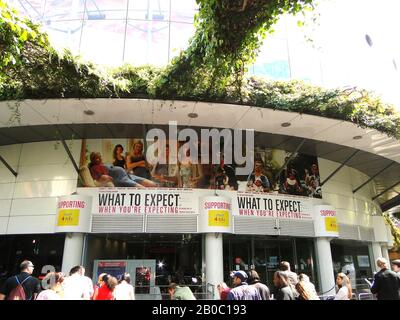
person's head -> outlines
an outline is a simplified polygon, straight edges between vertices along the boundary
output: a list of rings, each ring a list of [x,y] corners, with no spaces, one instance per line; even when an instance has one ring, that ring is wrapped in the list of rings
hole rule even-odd
[[[33,263],[32,262],[28,260],[24,260],[20,265],[20,270],[21,272],[25,272],[31,274],[33,273],[34,267]]]
[[[263,164],[261,160],[256,160],[254,164],[254,169],[255,173],[260,174],[262,172]]]
[[[220,282],[219,284],[218,282],[217,289],[220,294],[222,293],[220,292],[222,292],[229,288],[225,282]]]
[[[338,273],[337,277],[336,278],[336,283],[340,289],[342,286],[346,286],[346,285],[349,281],[349,279],[346,274],[342,273]]]
[[[137,155],[138,155],[142,154],[143,150],[143,146],[144,147],[142,142],[140,141],[138,141],[134,143],[133,148],[133,153]]]
[[[242,283],[246,283],[248,278],[248,276],[245,271],[241,270],[240,270],[233,273],[233,282],[235,286],[241,285]]]
[[[70,276],[74,274],[76,274],[83,275],[84,271],[82,270],[84,270],[82,266],[75,266],[71,268],[69,274]]]
[[[310,280],[308,276],[309,275],[307,275],[303,273],[300,273],[298,277],[299,281],[310,282]]]
[[[299,281],[295,286],[296,289],[300,296],[301,297],[305,300],[310,300],[311,298],[311,296],[305,281]]]
[[[391,263],[393,272],[394,271],[395,272],[400,272],[400,259],[395,259],[397,260],[393,260]]]
[[[126,281],[129,285],[131,281],[130,274],[128,273],[123,273],[125,274],[121,275],[119,283],[120,282],[125,281]]]
[[[350,281],[346,274],[342,273],[339,273],[336,278],[336,283],[339,288],[341,288],[345,286],[348,288],[348,298],[351,299],[352,295],[352,290]]]
[[[57,287],[61,285],[64,280],[64,274],[60,272],[49,272],[42,281],[42,283],[43,287],[52,289]]]
[[[284,271],[291,271],[290,267],[290,263],[286,261],[281,261],[279,265],[279,270]]]
[[[93,165],[97,165],[102,163],[102,158],[100,152],[92,152],[90,155],[90,164]]]
[[[286,271],[278,270],[280,271],[276,271],[274,274],[273,282],[276,288],[281,288],[285,287],[289,285],[287,272]]]
[[[101,273],[98,277],[98,279],[97,283],[100,285],[104,284],[103,279],[104,276],[108,274],[104,273]]]
[[[388,263],[386,259],[382,257],[380,257],[379,259],[378,257],[376,264],[377,262],[377,266],[381,269],[387,269],[388,267]]]
[[[260,282],[260,278],[258,272],[254,270],[250,270],[249,272],[249,276],[248,280],[249,284],[251,284],[255,283]]]
[[[118,158],[116,157],[120,154],[122,154],[124,149],[123,148],[121,144],[117,144],[114,148],[113,153],[113,158],[116,159]]]
[[[114,277],[110,275],[105,275],[107,276],[107,280],[103,282],[105,282],[105,283],[111,292],[112,291],[113,291],[118,284],[118,280]],[[104,276],[103,279],[104,280]]]
[[[317,164],[312,164],[311,169],[312,174],[316,175],[317,173],[318,175],[318,168]]]
[[[179,286],[175,283],[171,283],[168,288],[168,290],[171,300],[174,298],[174,294],[177,286]]]

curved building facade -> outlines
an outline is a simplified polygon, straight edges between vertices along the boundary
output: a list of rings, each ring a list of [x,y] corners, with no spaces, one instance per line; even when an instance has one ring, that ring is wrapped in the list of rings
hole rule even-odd
[[[245,106],[193,102],[134,99],[64,99],[60,100],[26,100],[19,104],[20,121],[0,128],[1,145],[0,154],[5,165],[0,168],[0,223],[1,263],[3,270],[12,272],[21,259],[31,259],[43,274],[50,265],[67,273],[73,265],[83,264],[94,280],[103,271],[117,275],[129,270],[140,298],[161,299],[164,288],[171,280],[180,279],[193,286],[198,295],[216,295],[215,285],[222,281],[229,282],[231,270],[256,270],[267,285],[272,285],[272,277],[280,261],[289,261],[294,272],[308,274],[322,296],[334,293],[335,276],[339,271],[348,273],[357,294],[365,292],[364,278],[371,278],[376,268],[374,261],[381,256],[388,257],[388,250],[392,245],[392,237],[382,215],[381,205],[391,196],[385,190],[399,178],[400,146],[398,141],[371,129],[362,129],[351,123],[319,117]],[[1,119],[11,119],[13,111],[2,102]],[[122,167],[118,167],[114,152],[117,146],[122,147]],[[253,156],[246,159],[246,146],[253,145]],[[240,171],[249,159],[254,159],[249,171]],[[213,162],[212,156],[224,153],[223,161]],[[159,159],[166,149],[169,161],[162,163]],[[215,141],[205,135],[213,132],[219,134]],[[181,149],[185,151],[188,158],[179,158]],[[190,144],[193,134],[200,139],[195,143]],[[206,154],[211,157],[206,162],[200,157]],[[174,154],[178,157],[176,164],[171,160]]]

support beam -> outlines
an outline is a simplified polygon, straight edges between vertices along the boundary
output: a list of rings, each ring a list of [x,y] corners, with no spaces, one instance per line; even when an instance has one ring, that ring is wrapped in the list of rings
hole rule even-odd
[[[377,195],[372,198],[372,200],[374,200],[390,190],[391,189],[395,187],[399,184],[400,184],[400,181],[397,182],[384,190],[384,191],[381,192]]]
[[[143,143],[143,153],[146,149],[147,151],[147,142],[146,138],[147,132],[147,125],[145,124],[142,125]]]
[[[17,172],[14,170],[12,168],[0,154],[0,160],[7,168],[16,178],[17,176]]]
[[[275,177],[275,179],[278,179],[280,174],[287,165],[295,156],[303,145],[305,143],[306,139],[302,139],[302,140],[299,144],[295,150],[296,151],[293,151],[289,157],[281,167]]]
[[[320,186],[322,186],[327,182],[340,170],[346,165],[346,163],[350,161],[359,151],[360,150],[357,150],[351,154],[340,166],[336,169],[322,182],[321,182]]]
[[[398,195],[392,198],[380,205],[382,212],[385,212],[396,206],[400,205],[400,195]]]
[[[391,165],[395,163],[393,160],[389,165],[386,166],[382,169],[372,176],[365,182],[353,190],[353,193],[355,193],[363,187],[370,182],[376,177],[391,166]]]
[[[65,138],[62,138],[60,139],[62,143],[64,148],[68,155],[77,173],[79,174],[79,170],[78,166],[75,161],[64,139]]]

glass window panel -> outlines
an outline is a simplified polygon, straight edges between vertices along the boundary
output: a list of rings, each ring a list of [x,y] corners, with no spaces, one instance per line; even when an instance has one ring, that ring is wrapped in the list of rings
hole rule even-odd
[[[334,239],[331,244],[332,258],[335,275],[340,272],[347,274],[350,278],[353,290],[360,292],[368,288],[364,279],[373,277],[372,266],[364,263],[365,259],[361,259],[361,266],[358,256],[369,259],[369,252],[368,245],[353,241],[348,241],[338,240]]]
[[[189,43],[189,39],[193,36],[195,31],[194,28],[193,24],[179,23],[171,23],[171,27],[170,50],[170,57],[168,58],[172,59],[175,56],[179,55],[180,51],[184,50],[187,48]]]
[[[21,1],[13,0],[8,0],[10,1],[5,1],[20,12],[20,14],[29,16],[33,21],[38,22],[42,20],[45,1],[46,0],[19,0]]]
[[[126,19],[127,0],[114,0],[112,1],[108,0],[86,0],[86,8],[85,19],[92,20],[99,20],[120,19]]]
[[[68,0],[61,1],[57,0],[47,0],[46,2],[43,21],[47,21],[49,20],[54,21],[67,20],[78,19],[82,19],[84,10],[84,1]]]
[[[125,55],[124,57],[125,61],[135,65],[148,64],[153,64],[158,66],[165,65],[168,61],[168,40],[169,30],[167,22],[151,21],[128,21],[128,25],[125,48]]]
[[[129,10],[128,19],[143,20],[169,21],[170,0],[145,0],[147,1],[139,0],[133,0],[129,2]]]
[[[50,41],[55,48],[60,49],[64,48],[68,48],[75,54],[79,54],[79,43],[81,34],[82,26],[82,20],[72,20],[71,21],[67,21],[51,22],[50,20],[48,24],[44,25],[43,29],[48,33]]]
[[[197,5],[195,0],[171,0],[171,21],[178,22],[180,22],[193,23],[194,19],[194,15],[198,12],[198,5]]]
[[[83,30],[80,51],[81,55],[86,59],[88,59],[96,63],[100,63],[108,65],[118,65],[122,63],[124,34],[125,28],[125,22],[117,21],[106,21],[86,21]]]

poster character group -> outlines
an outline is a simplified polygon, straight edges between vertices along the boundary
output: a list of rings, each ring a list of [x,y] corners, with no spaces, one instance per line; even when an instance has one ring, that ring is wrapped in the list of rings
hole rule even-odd
[[[292,155],[284,150],[255,148],[253,169],[251,173],[245,176],[235,175],[236,163],[225,163],[223,155],[220,156],[219,163],[212,163],[211,158],[207,164],[200,161],[190,161],[190,150],[185,151],[189,161],[183,162],[171,161],[172,146],[179,148],[183,144],[166,142],[163,148],[157,151],[150,160],[146,156],[149,145],[145,146],[144,139],[134,138],[131,139],[94,139],[82,140],[82,149],[80,161],[80,178],[78,182],[78,187],[132,187],[140,189],[153,188],[188,188],[234,190],[261,193],[275,193],[321,198],[322,196],[318,163],[317,157],[301,154]]]

